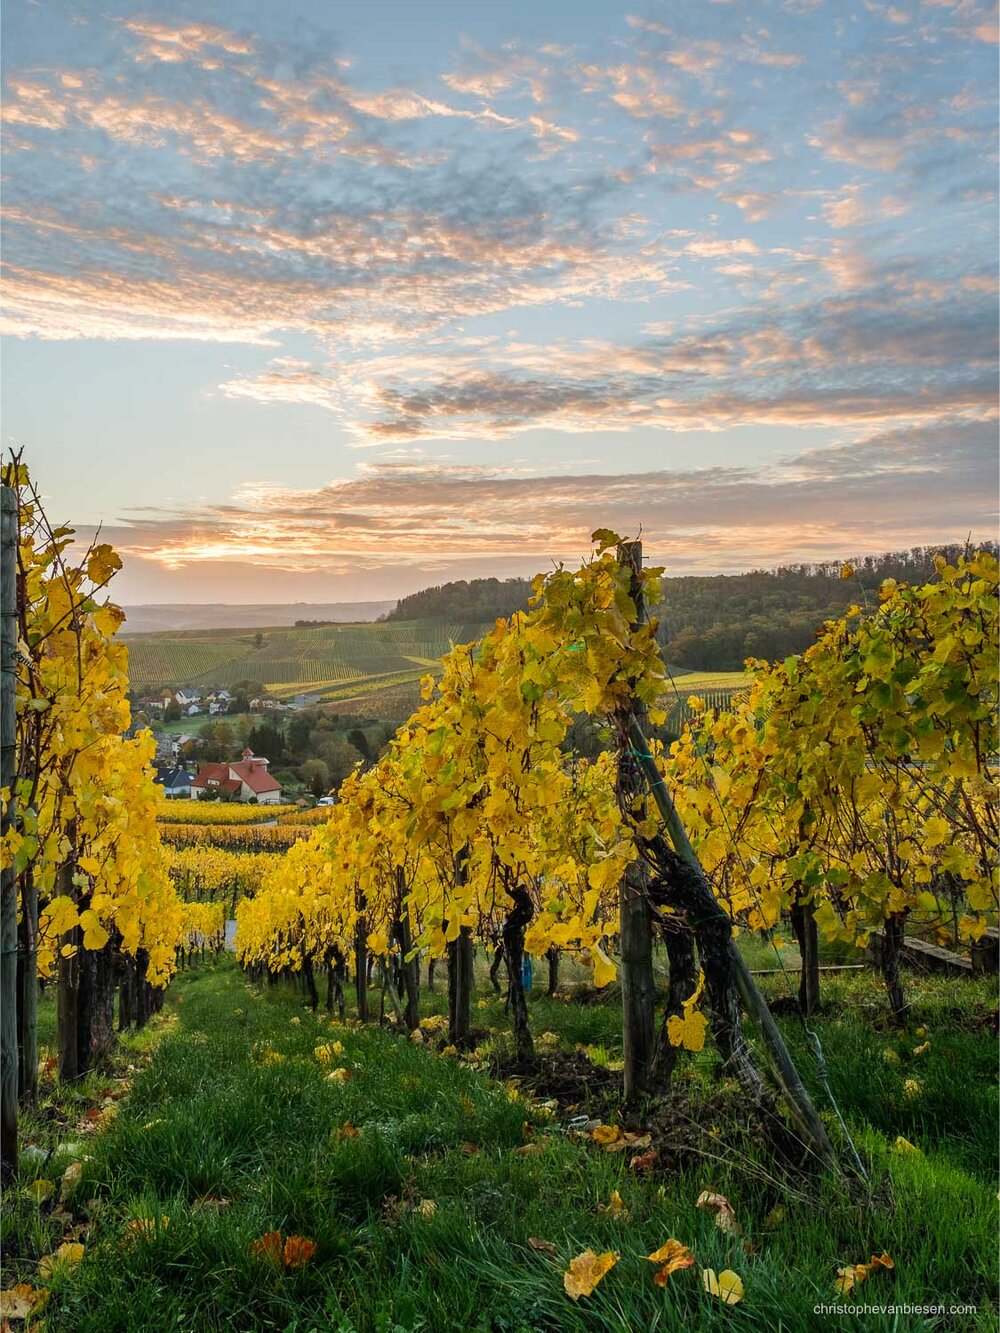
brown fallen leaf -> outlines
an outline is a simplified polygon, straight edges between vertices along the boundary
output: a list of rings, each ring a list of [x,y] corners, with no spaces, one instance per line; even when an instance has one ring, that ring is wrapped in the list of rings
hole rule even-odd
[[[528,1237],[527,1243],[532,1250],[539,1252],[543,1252],[555,1255],[558,1253],[556,1245],[549,1241],[535,1237]]]
[[[232,1200],[218,1195],[208,1194],[197,1198],[192,1206],[199,1209],[220,1212],[231,1205]]]
[[[716,1225],[720,1230],[732,1234],[739,1234],[741,1229],[736,1219],[734,1210],[726,1197],[718,1193],[710,1191],[703,1191],[699,1196],[696,1202],[696,1207],[705,1209],[713,1214]]]
[[[84,1256],[85,1246],[79,1243],[64,1243],[59,1246],[54,1253],[43,1255],[38,1262],[38,1271],[41,1276],[46,1278],[52,1276],[61,1269],[70,1269],[79,1264]]]
[[[78,1161],[70,1164],[62,1174],[59,1196],[60,1203],[65,1202],[75,1192],[81,1181],[84,1167],[83,1162]]]
[[[633,1157],[629,1162],[630,1169],[637,1171],[649,1171],[654,1167],[657,1161],[658,1155],[657,1150],[653,1149],[645,1153]]]
[[[291,1235],[285,1241],[283,1251],[283,1261],[286,1268],[292,1269],[304,1266],[314,1256],[317,1247],[314,1241],[299,1235]]]
[[[22,1320],[27,1318],[44,1304],[49,1294],[47,1288],[35,1288],[26,1283],[20,1283],[11,1288],[0,1292],[0,1316],[5,1322],[9,1320]]]

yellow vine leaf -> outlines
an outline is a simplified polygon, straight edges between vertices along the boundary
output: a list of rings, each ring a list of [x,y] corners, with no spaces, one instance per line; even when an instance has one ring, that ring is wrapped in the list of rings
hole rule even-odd
[[[49,1293],[47,1288],[36,1288],[26,1283],[20,1283],[11,1288],[0,1292],[0,1320],[24,1320],[41,1308],[48,1298]]]
[[[592,950],[593,964],[593,979],[595,987],[601,988],[615,980],[617,973],[616,967],[599,945]]]
[[[618,1254],[610,1251],[598,1254],[588,1248],[571,1261],[563,1276],[563,1283],[566,1293],[574,1300],[590,1296],[598,1284],[618,1261]]]
[[[72,1269],[80,1263],[85,1253],[85,1247],[82,1243],[74,1242],[65,1242],[58,1247],[54,1253],[43,1255],[38,1262],[38,1271],[41,1277],[51,1277],[61,1269]]]
[[[656,1250],[646,1257],[649,1261],[660,1266],[653,1279],[656,1285],[665,1286],[670,1276],[674,1273],[694,1266],[696,1261],[689,1248],[672,1237]]]
[[[704,1290],[709,1294],[716,1297],[726,1304],[737,1304],[743,1299],[745,1287],[742,1280],[733,1270],[725,1270],[717,1275],[714,1270],[707,1269],[702,1271],[702,1281]]]
[[[618,1189],[612,1191],[607,1204],[597,1204],[597,1212],[613,1220],[626,1220],[628,1216],[628,1210]]]

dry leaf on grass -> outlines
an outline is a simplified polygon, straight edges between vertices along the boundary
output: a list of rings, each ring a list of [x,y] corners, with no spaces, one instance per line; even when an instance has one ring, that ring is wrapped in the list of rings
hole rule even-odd
[[[151,1239],[156,1235],[157,1231],[166,1229],[171,1224],[168,1216],[161,1215],[160,1217],[132,1218],[127,1220],[125,1226],[125,1234],[127,1239]]]
[[[593,1141],[601,1146],[608,1146],[618,1141],[622,1136],[622,1132],[619,1126],[600,1124],[593,1130],[592,1137]]]
[[[628,1210],[618,1190],[613,1190],[607,1204],[597,1204],[597,1212],[613,1220],[625,1220],[628,1216]]]
[[[312,1258],[316,1250],[316,1242],[299,1235],[292,1235],[283,1240],[282,1233],[278,1230],[273,1230],[266,1233],[258,1240],[252,1243],[251,1250],[259,1257],[276,1265],[291,1269],[302,1267]]]
[[[0,1291],[0,1318],[7,1320],[21,1320],[26,1319],[42,1307],[48,1297],[48,1288],[35,1288],[26,1283],[20,1283],[12,1288]]]
[[[316,1250],[316,1244],[311,1240],[298,1235],[292,1235],[286,1239],[283,1250],[283,1261],[286,1268],[292,1269],[301,1267],[312,1258]]]
[[[649,1171],[654,1167],[657,1161],[658,1152],[654,1149],[644,1153],[633,1157],[629,1162],[630,1169],[637,1171]]]
[[[744,1293],[744,1285],[742,1280],[733,1270],[725,1270],[717,1275],[713,1270],[702,1270],[702,1282],[705,1291],[721,1300],[724,1304],[735,1304],[742,1300]]]
[[[53,1181],[46,1178],[38,1178],[29,1185],[29,1191],[35,1202],[39,1205],[51,1198],[55,1191],[55,1185]]]
[[[576,1300],[583,1296],[590,1296],[598,1284],[618,1261],[618,1255],[614,1252],[606,1252],[598,1254],[588,1249],[573,1259],[563,1276],[564,1289],[571,1299]]]
[[[653,1278],[657,1286],[665,1286],[672,1273],[695,1266],[695,1259],[689,1248],[675,1239],[671,1238],[655,1251],[646,1257],[649,1261],[660,1266]]]
[[[710,1191],[703,1191],[699,1196],[696,1202],[696,1207],[705,1209],[713,1214],[716,1225],[720,1230],[734,1235],[740,1233],[740,1227],[736,1220],[735,1213],[728,1199],[723,1195]]]
[[[38,1262],[38,1271],[41,1276],[47,1278],[53,1276],[59,1269],[70,1269],[78,1265],[84,1256],[85,1248],[84,1244],[71,1242],[61,1244],[54,1253],[48,1254],[41,1257]]]
[[[834,1284],[835,1288],[843,1294],[848,1295],[853,1291],[855,1287],[865,1281],[876,1271],[881,1268],[888,1269],[894,1268],[894,1262],[887,1253],[883,1252],[881,1256],[872,1255],[868,1264],[861,1264],[849,1265],[838,1268],[838,1275]]]
[[[553,1255],[557,1255],[557,1249],[556,1245],[549,1241],[535,1237],[528,1237],[527,1244],[534,1251],[547,1253]]]
[[[64,1202],[74,1193],[81,1181],[84,1167],[82,1162],[74,1162],[67,1167],[61,1178],[59,1201]]]

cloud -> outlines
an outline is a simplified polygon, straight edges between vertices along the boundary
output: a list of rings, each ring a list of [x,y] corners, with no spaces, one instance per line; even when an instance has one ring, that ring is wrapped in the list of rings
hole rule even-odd
[[[606,90],[609,101],[639,119],[665,118],[674,119],[682,115],[685,105],[681,97],[667,87],[666,72],[647,64],[621,64],[614,66],[588,64],[577,67],[576,75],[584,92]]]
[[[952,299],[953,283],[912,262],[883,268],[860,262],[852,269],[844,252],[835,249],[819,261],[822,268],[841,266],[843,294],[789,304],[784,295],[747,309],[728,323],[649,324],[646,339],[626,344],[598,339],[561,340],[544,344],[494,337],[466,342],[445,337],[423,348],[362,355],[305,373],[275,364],[222,389],[262,402],[291,401],[337,407],[354,442],[368,446],[434,440],[503,440],[540,428],[568,433],[627,432],[641,427],[683,432],[768,424],[812,429],[895,422],[928,423],[960,413],[978,420],[995,405],[997,388],[995,308],[985,274],[971,274],[961,304]],[[701,237],[684,241],[683,254],[708,262],[734,255],[756,258],[759,247],[742,238],[729,245]]]
[[[626,527],[648,497],[668,551],[704,546],[708,560],[751,549],[750,527],[759,520],[779,556],[798,539],[777,508],[815,506],[815,542],[854,522],[850,505],[822,495],[811,445],[835,431],[839,453],[820,453],[828,490],[844,491],[874,533],[880,518],[859,492],[870,482],[894,532],[916,531],[939,483],[946,528],[964,503],[978,514],[984,492],[967,489],[947,442],[977,432],[995,404],[995,66],[980,33],[990,14],[977,0],[902,3],[845,15],[796,0],[783,4],[673,5],[669,24],[608,9],[573,27],[572,40],[459,40],[412,50],[393,32],[359,64],[338,40],[332,10],[307,31],[277,11],[252,33],[154,8],[121,19],[87,10],[87,40],[57,65],[40,21],[31,44],[5,52],[5,331],[23,339],[243,343],[235,370],[205,346],[191,396],[216,392],[214,419],[245,421],[248,410],[313,412],[335,447],[360,446],[377,464],[321,497],[242,491],[231,506],[133,523],[129,541],[148,535],[147,561],[198,549],[200,562],[296,559],[304,569],[356,568],[349,547],[377,532],[406,560],[430,561],[433,540],[469,559],[518,560],[518,531],[576,554],[600,508],[602,483],[545,466],[546,478],[444,471],[419,460],[379,471],[386,450],[460,440],[467,457],[533,431],[538,460],[556,452],[546,431],[588,437],[568,453],[622,458],[608,501]],[[740,433],[747,427],[777,427],[803,441],[796,470],[748,461],[744,473],[627,475],[633,438],[690,451],[695,431]],[[539,10],[539,26],[560,37],[559,22]],[[466,503],[487,543],[466,531]],[[405,493],[422,507],[407,518]]]
[[[189,24],[179,27],[146,19],[123,20],[123,27],[138,40],[140,48],[136,57],[137,61],[154,60],[171,63],[194,59],[204,60],[206,53],[215,50],[230,55],[248,55],[254,50],[250,40],[220,28],[201,23]]]
[[[108,530],[108,537],[131,557],[172,569],[254,559],[263,571],[288,570],[300,577],[323,570],[336,579],[409,568],[411,587],[421,581],[412,571],[480,568],[533,570],[584,554],[593,528],[607,525],[624,532],[642,531],[651,560],[666,560],[673,570],[724,570],[917,542],[963,538],[970,527],[981,538],[992,531],[997,466],[992,425],[955,420],[899,431],[869,433],[855,441],[780,459],[763,468],[721,467],[625,474],[520,475],[508,469],[449,465],[428,460],[362,465],[355,477],[315,490],[259,486],[244,488],[230,504],[183,515],[149,509]]]

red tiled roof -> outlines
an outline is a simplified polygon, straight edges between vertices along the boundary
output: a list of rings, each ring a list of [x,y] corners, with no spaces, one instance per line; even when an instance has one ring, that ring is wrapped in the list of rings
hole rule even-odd
[[[238,775],[247,786],[257,794],[271,791],[280,790],[280,785],[267,771],[265,767],[255,767],[251,761],[229,765],[231,771]]]
[[[257,795],[280,790],[280,784],[269,774],[264,766],[257,767],[251,761],[231,763],[212,763],[204,765],[192,782],[192,786],[203,787],[216,784],[220,789],[230,792],[238,791],[242,782]]]
[[[201,768],[192,782],[191,786],[204,787],[211,785],[230,793],[238,791],[240,787],[240,781],[229,777],[230,765],[223,763],[210,763]]]

